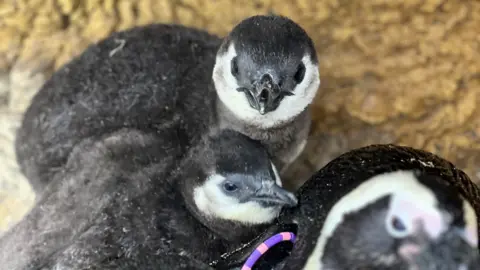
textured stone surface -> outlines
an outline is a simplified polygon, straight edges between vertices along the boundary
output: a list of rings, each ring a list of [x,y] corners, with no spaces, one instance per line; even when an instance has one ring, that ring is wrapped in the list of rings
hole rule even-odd
[[[290,169],[290,176],[301,179],[337,155],[349,149],[373,143],[393,142],[429,150],[451,160],[465,170],[475,181],[479,181],[480,115],[480,64],[480,2],[473,0],[456,1],[438,0],[302,0],[294,1],[268,0],[246,1],[218,0],[23,0],[5,0],[0,2],[0,141],[0,230],[6,227],[7,223],[18,218],[31,202],[32,195],[15,165],[12,148],[13,132],[32,95],[51,72],[80,52],[90,43],[104,37],[113,31],[153,22],[174,22],[207,29],[221,35],[246,16],[271,12],[287,15],[301,24],[313,38],[316,43],[321,62],[321,89],[315,104],[315,122],[308,148],[297,164]]]

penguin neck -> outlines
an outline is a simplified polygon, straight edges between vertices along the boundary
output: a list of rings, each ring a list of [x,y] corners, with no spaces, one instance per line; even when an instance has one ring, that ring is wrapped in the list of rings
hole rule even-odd
[[[258,130],[265,130],[263,131],[272,130],[282,129],[287,126],[292,125],[296,119],[303,116],[306,112],[306,110],[295,117],[293,117],[289,120],[280,122],[276,125],[271,127],[265,127],[251,123],[250,123],[245,120],[238,117],[223,103],[216,94],[216,107],[219,123],[221,127],[228,127],[242,133],[247,135],[253,137],[254,133],[258,132]]]
[[[203,217],[198,217],[201,221],[203,223],[209,224],[209,228],[216,234],[222,238],[234,243],[235,247],[238,244],[242,245],[247,243],[253,240],[262,232],[269,226],[269,224],[253,225],[248,225],[235,222],[227,220],[221,220],[209,221],[209,217],[201,216]]]
[[[255,249],[262,240],[267,235],[269,230],[272,226],[272,224],[253,225],[239,224],[241,223],[226,220],[214,219],[203,215],[196,211],[192,211],[194,216],[202,225],[206,227],[214,234],[218,237],[223,244],[224,249],[223,253],[216,255],[219,256],[210,262],[211,265],[216,265],[216,269],[229,269],[235,265],[242,264]]]
[[[200,212],[196,207],[193,202],[188,202],[188,207],[196,219],[200,221],[203,225],[207,227],[219,237],[226,240],[234,245],[239,244],[241,245],[247,243],[258,236],[258,234],[265,230],[270,224],[260,224],[256,225],[239,223],[235,221],[227,220],[205,215]]]
[[[268,227],[261,231],[253,238],[248,242],[241,244],[243,245],[230,246],[229,252],[222,255],[220,260],[214,263],[217,269],[237,269],[236,267],[243,265],[250,255],[256,252],[257,249],[260,245],[279,233],[284,232],[290,232],[296,235],[301,228],[287,217],[286,223],[277,219],[271,223]],[[284,269],[286,259],[290,256],[291,250],[284,245],[284,243],[277,243],[276,249],[270,249],[270,253],[267,257],[263,256],[257,265],[257,269]],[[300,260],[301,264],[305,262]],[[303,246],[298,248],[304,249]],[[300,264],[294,264],[297,265],[302,265]]]

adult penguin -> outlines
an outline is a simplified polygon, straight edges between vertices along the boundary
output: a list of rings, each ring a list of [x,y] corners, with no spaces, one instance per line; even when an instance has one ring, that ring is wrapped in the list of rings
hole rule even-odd
[[[299,206],[282,211],[277,223],[256,242],[219,263],[220,269],[234,269],[244,263],[250,253],[265,253],[251,269],[301,269],[305,270],[388,269],[412,270],[435,269],[480,269],[478,245],[478,216],[480,212],[480,190],[465,173],[446,160],[433,154],[417,149],[389,144],[385,145],[373,145],[353,150],[341,155],[330,162],[311,177],[297,193]],[[296,233],[296,240],[290,254],[291,243],[284,242],[268,251],[262,242],[271,236],[284,230]]]

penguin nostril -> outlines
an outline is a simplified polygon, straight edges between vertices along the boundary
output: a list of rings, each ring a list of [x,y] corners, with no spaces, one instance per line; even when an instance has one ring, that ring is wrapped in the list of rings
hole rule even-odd
[[[260,94],[260,101],[267,101],[269,96],[269,94],[268,90],[265,89],[264,88]]]

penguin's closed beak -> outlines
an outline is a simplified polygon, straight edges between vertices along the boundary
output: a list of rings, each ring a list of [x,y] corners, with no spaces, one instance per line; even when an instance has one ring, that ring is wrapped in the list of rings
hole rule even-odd
[[[270,74],[263,74],[261,78],[253,83],[253,88],[240,88],[236,90],[244,92],[246,96],[250,106],[254,109],[258,110],[261,115],[263,115],[269,112],[276,110],[285,96],[293,95],[293,93],[286,91],[282,91],[279,83],[275,82]]]
[[[278,84],[274,83],[272,78],[268,73],[262,76],[259,82],[255,83],[255,89],[256,99],[258,106],[258,110],[262,116],[263,115],[271,111],[272,111],[278,107],[278,103],[275,107],[274,101],[279,97],[280,93],[280,88]]]
[[[279,206],[294,207],[297,205],[298,201],[294,194],[273,183],[263,183],[261,188],[255,192],[253,200],[258,202],[262,205],[266,207]]]
[[[436,266],[445,266],[449,269],[480,269],[480,255],[477,247],[476,236],[469,235],[464,228],[452,228],[437,239],[433,239],[426,234],[422,235],[416,235],[412,238],[406,241],[399,246],[400,256],[413,265],[416,265],[411,269],[424,269]]]

